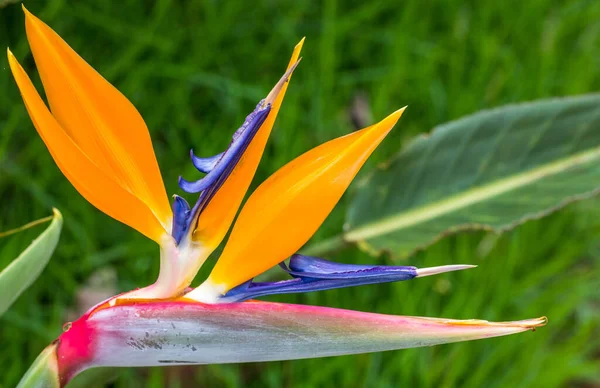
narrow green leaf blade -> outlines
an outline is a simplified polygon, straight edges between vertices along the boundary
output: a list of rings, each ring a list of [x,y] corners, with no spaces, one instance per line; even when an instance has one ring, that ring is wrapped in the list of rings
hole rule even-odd
[[[56,353],[57,344],[53,343],[43,350],[33,363],[30,368],[22,378],[17,387],[18,388],[60,388],[58,364]]]
[[[49,260],[57,244],[62,227],[63,221],[61,213],[57,209],[53,209],[54,213],[52,221],[46,230],[39,236],[12,262],[0,273],[0,316],[4,313],[23,291],[29,287],[40,274]]]
[[[600,94],[547,100],[503,107],[475,114],[435,128],[430,135],[419,137],[402,150],[389,164],[374,171],[360,186],[348,212],[345,240],[355,242],[370,252],[389,251],[392,255],[405,256],[448,234],[463,230],[483,229],[501,231],[511,228],[529,219],[537,218],[556,210],[571,202],[597,194],[600,189]]]

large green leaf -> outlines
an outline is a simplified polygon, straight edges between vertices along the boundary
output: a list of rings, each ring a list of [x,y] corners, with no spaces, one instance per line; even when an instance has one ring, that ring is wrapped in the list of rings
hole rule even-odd
[[[54,213],[51,223],[45,231],[39,236],[13,261],[0,273],[0,316],[4,313],[23,291],[29,287],[33,281],[37,278],[44,268],[49,260],[57,244],[62,227],[63,221],[61,213],[57,209],[53,209]]]
[[[462,230],[480,229],[502,231],[530,219],[540,217],[573,201],[595,195],[600,188],[600,94],[547,100],[517,105],[511,105],[475,114],[435,128],[430,135],[421,136],[407,146],[388,164],[377,169],[361,183],[349,209],[344,240],[354,242],[372,252],[389,251],[392,255],[405,256],[447,234]]]

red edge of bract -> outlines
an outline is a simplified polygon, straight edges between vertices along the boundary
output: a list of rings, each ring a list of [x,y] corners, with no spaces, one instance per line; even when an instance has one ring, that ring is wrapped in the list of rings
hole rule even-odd
[[[90,326],[88,320],[89,314],[86,314],[75,322],[66,324],[68,327],[59,337],[56,341],[57,345],[56,353],[60,380],[60,385],[64,386],[79,372],[84,369],[86,365],[92,361],[95,347],[95,341],[94,328]]]

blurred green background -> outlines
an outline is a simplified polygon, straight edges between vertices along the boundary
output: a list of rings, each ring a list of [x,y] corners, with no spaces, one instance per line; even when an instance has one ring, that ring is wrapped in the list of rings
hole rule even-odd
[[[333,1],[182,1],[168,0],[82,1],[25,1],[28,8],[52,27],[93,66],[132,100],[147,122],[168,193],[179,193],[176,177],[198,178],[188,158],[189,148],[206,157],[224,150],[233,132],[282,74],[294,45],[306,35],[302,62],[296,71],[254,183],[254,187],[287,161],[316,145],[372,122],[403,106],[410,106],[396,127],[363,170],[391,157],[408,139],[439,124],[485,108],[546,97],[580,94],[600,90],[600,1],[560,1]],[[599,386],[600,382],[600,201],[591,200],[569,207],[543,220],[532,221],[501,237],[480,232],[448,238],[404,262],[422,267],[465,262],[479,265],[478,269],[407,282],[270,298],[276,300],[394,314],[505,321],[548,315],[550,324],[532,333],[460,344],[346,357],[256,364],[111,370],[112,387],[150,386],[275,387],[335,386],[508,387]],[[158,272],[158,250],[154,243],[92,208],[70,185],[56,167],[29,120],[5,59],[0,64],[0,232],[50,214],[53,206],[64,212],[65,229],[53,258],[37,282],[0,319],[0,387],[13,387],[38,353],[59,334],[63,323],[76,317],[99,298],[154,282]],[[0,47],[9,46],[40,87],[25,35],[20,3],[0,7]],[[4,267],[43,227],[0,241],[0,268]],[[314,242],[339,233],[350,191],[314,238]],[[327,257],[343,262],[387,262],[387,257],[373,258],[351,247]],[[196,285],[214,262],[214,258],[196,279]]]

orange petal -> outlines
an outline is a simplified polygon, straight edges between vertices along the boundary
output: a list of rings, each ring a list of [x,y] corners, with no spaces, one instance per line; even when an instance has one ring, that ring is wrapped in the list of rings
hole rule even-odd
[[[76,52],[49,27],[23,7],[25,14],[25,20],[27,35],[52,113],[58,124],[79,148],[96,166],[125,190],[137,197],[153,211],[166,229],[169,229],[172,213],[152,146],[148,130],[141,116],[131,102],[82,59]]]
[[[270,113],[254,137],[238,163],[228,178],[214,196],[199,218],[194,234],[193,239],[214,248],[222,241],[229,228],[254,176],[284,97],[289,82],[279,82],[265,100],[272,104]],[[303,38],[295,47],[287,69],[291,69],[297,62],[304,42]]]
[[[11,70],[20,90],[27,109],[36,129],[42,138],[59,168],[79,192],[93,205],[110,216],[132,227],[152,239],[158,242],[165,233],[165,229],[150,208],[141,200],[115,182],[110,175],[98,167],[67,134],[52,115],[37,92],[31,81],[12,53],[8,49],[8,57]]]
[[[366,160],[395,124],[405,108],[395,112],[377,124],[357,132],[332,140],[313,149],[284,166],[258,187],[248,200],[237,219],[226,247],[205,284],[191,293],[190,297],[196,297],[200,300],[205,299],[201,294],[212,289],[222,293],[256,276],[284,260],[301,248],[304,243],[313,235],[339,200],[346,189]]]

